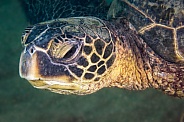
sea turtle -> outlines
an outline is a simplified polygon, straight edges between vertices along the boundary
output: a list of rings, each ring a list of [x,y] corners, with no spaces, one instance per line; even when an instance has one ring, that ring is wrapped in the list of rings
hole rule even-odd
[[[169,95],[180,97],[184,97],[184,66],[183,49],[184,35],[182,31],[184,28],[183,24],[184,20],[184,9],[182,0],[178,1],[168,0],[167,2],[150,0],[144,0],[144,2],[140,0],[114,0],[108,12],[108,20],[103,20],[99,18],[90,16],[72,17],[51,20],[34,25],[25,29],[22,38],[22,43],[24,47],[24,50],[21,55],[19,71],[21,77],[27,79],[34,87],[42,89],[47,89],[53,92],[64,94],[74,94],[83,95],[92,93],[104,87],[110,87],[114,86],[131,90],[142,90],[151,87],[162,90]]]

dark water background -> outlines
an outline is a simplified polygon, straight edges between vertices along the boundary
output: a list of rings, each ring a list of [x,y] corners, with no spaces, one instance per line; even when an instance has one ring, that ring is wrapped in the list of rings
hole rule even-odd
[[[115,88],[105,88],[93,94],[85,96],[68,95],[61,95],[42,90],[35,89],[25,80],[20,78],[18,72],[18,66],[20,53],[22,49],[20,41],[21,34],[24,29],[28,24],[21,6],[18,0],[1,0],[0,3],[0,122],[114,122],[180,122],[181,117],[184,112],[184,99],[180,99],[171,97],[166,95],[159,91],[153,89],[149,89],[144,91],[129,91],[121,89]]]

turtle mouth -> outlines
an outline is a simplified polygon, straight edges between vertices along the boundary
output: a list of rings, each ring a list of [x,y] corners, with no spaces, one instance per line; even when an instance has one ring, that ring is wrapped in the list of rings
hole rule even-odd
[[[64,94],[63,93],[67,94],[68,92],[68,94],[78,92],[82,92],[83,90],[81,89],[83,89],[81,85],[74,83],[69,83],[62,81],[64,82],[60,81],[56,81],[48,80],[36,79],[38,80],[34,79],[36,80],[28,80],[31,84],[34,87],[40,89],[46,89],[56,93]]]

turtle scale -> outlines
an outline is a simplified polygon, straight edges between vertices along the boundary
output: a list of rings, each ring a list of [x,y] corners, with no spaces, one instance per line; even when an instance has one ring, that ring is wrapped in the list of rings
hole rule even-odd
[[[106,0],[92,0],[94,1],[88,0],[77,0],[79,1],[73,0],[39,0],[41,1],[35,0],[20,0],[20,1],[25,12],[25,14],[28,20],[31,24],[35,24],[46,21],[56,19],[69,17],[84,16],[91,16],[95,14],[97,16],[95,17],[100,17],[106,19],[107,12],[109,7],[105,1]],[[94,7],[95,5],[95,9]]]
[[[183,35],[180,31],[180,36],[178,33],[178,29],[183,31],[184,25],[183,26],[184,20],[183,15],[184,17],[183,8],[184,4],[181,0],[175,1],[171,0],[157,1],[151,1],[145,0],[147,1],[139,0],[114,0],[109,10],[108,14],[108,18],[121,16],[122,17],[126,17],[136,29],[139,33],[139,34],[143,39],[158,55],[167,60],[172,62],[183,63],[183,50],[181,49],[179,44],[184,42],[179,38],[183,36]],[[119,9],[114,9],[115,7]]]
[[[184,38],[184,34],[183,36],[184,28],[178,28],[177,31],[177,35],[176,35],[178,38],[177,37],[178,41],[178,49],[182,56],[183,54],[184,56],[184,40],[183,42]]]

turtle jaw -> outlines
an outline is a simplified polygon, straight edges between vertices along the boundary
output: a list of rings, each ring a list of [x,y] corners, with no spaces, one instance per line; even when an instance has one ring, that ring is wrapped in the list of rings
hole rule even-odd
[[[31,55],[27,52],[22,52],[20,57],[19,70],[20,77],[25,79],[29,81],[32,86],[39,89],[46,89],[56,93],[63,94],[86,94],[87,90],[88,92],[86,85],[81,83],[73,78],[70,77],[64,74],[61,76],[43,76],[43,74],[41,71],[41,66],[39,66],[39,63],[40,61],[38,57],[40,57],[39,53],[35,52],[35,53]],[[42,59],[44,60],[43,56],[42,54]]]
[[[60,81],[51,81],[50,79],[50,81],[38,79],[39,80],[34,79],[36,80],[29,80],[29,81],[32,85],[34,87],[40,89],[46,89],[56,93],[63,94],[70,94],[81,93],[81,95],[84,91],[85,93],[85,91],[81,85],[74,83],[68,83]]]

